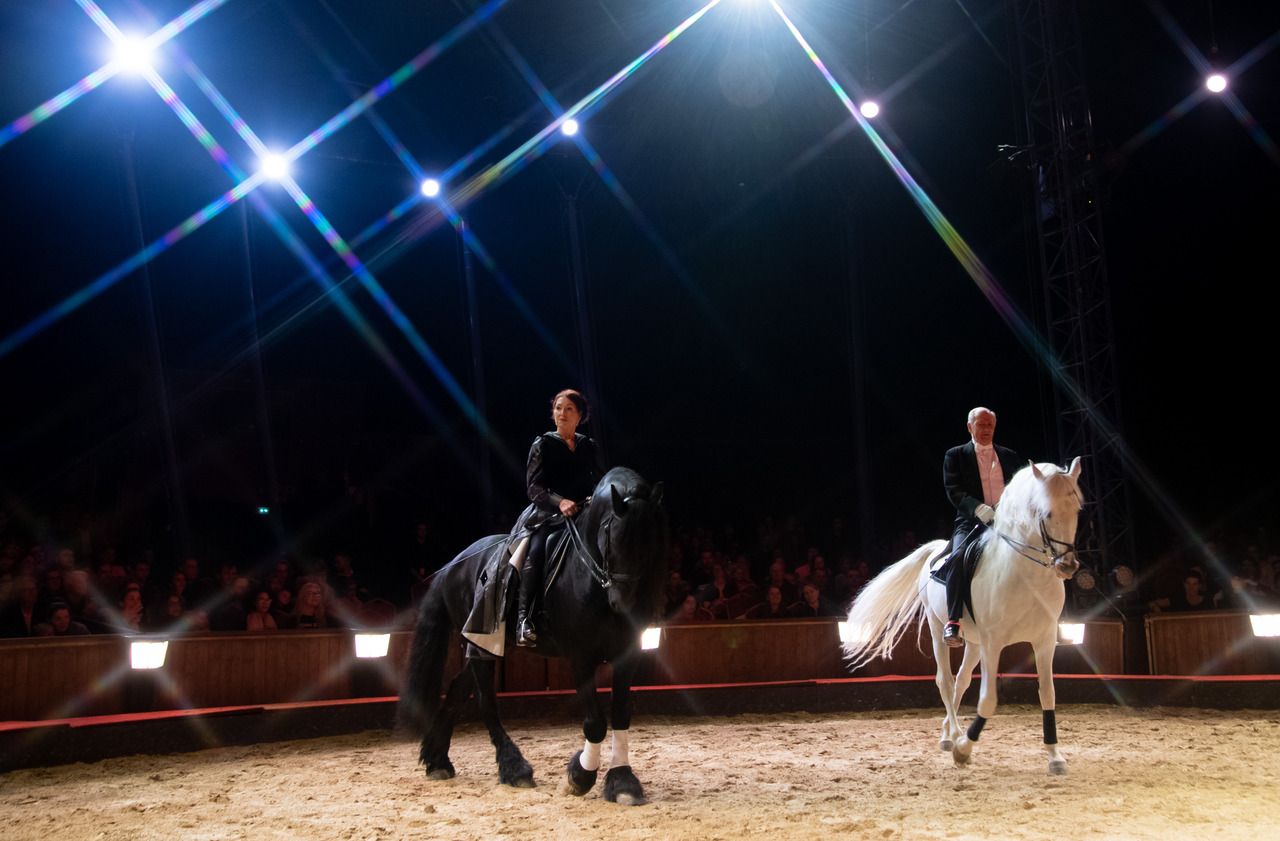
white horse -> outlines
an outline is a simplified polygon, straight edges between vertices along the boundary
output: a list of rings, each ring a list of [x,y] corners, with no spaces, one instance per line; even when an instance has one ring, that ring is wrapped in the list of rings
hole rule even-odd
[[[1066,773],[1066,761],[1058,752],[1052,665],[1065,593],[1064,582],[1079,569],[1074,542],[1082,500],[1079,488],[1080,458],[1076,458],[1067,470],[1052,464],[1028,464],[1006,486],[990,528],[980,537],[981,555],[971,586],[973,616],[966,611],[963,624],[966,647],[959,671],[953,677],[942,629],[947,616],[945,587],[929,575],[934,564],[946,554],[948,541],[934,540],[881,572],[860,593],[849,610],[848,622],[856,641],[844,645],[853,670],[877,657],[890,658],[903,632],[923,613],[929,622],[937,671],[936,680],[946,711],[939,745],[961,765],[969,762],[973,745],[997,706],[996,678],[1001,651],[1011,643],[1025,641],[1033,645],[1043,717],[1044,743],[1052,775]],[[978,661],[983,665],[977,714],[966,732],[961,730],[957,712]]]

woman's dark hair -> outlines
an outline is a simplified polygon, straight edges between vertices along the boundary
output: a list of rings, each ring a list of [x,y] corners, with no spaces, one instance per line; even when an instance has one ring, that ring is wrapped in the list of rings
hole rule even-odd
[[[553,410],[557,401],[562,397],[569,399],[575,406],[578,410],[581,416],[580,424],[589,421],[590,409],[587,399],[578,391],[574,389],[564,389],[557,393],[553,398],[551,402],[551,407]]]

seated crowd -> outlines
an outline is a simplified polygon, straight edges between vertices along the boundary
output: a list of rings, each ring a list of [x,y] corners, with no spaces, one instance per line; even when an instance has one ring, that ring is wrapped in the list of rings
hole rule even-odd
[[[193,556],[163,567],[146,551],[126,566],[110,544],[96,550],[89,565],[69,546],[6,537],[0,541],[0,637],[67,636],[94,633],[126,634],[161,631],[271,631],[339,627],[384,627],[407,620],[407,611],[430,586],[431,574],[448,560],[448,552],[430,540],[425,523],[418,523],[411,538],[380,575],[362,576],[348,551],[335,552],[330,560],[282,558],[245,568],[227,560],[211,567]],[[854,596],[879,569],[906,554],[919,543],[910,531],[870,550],[871,562],[856,552],[839,517],[817,535],[791,517],[778,525],[768,516],[749,537],[732,527],[676,529],[671,541],[662,612],[668,624],[842,616]],[[1151,611],[1241,609],[1274,602],[1280,557],[1239,541],[1226,551],[1211,543],[1196,553],[1217,563],[1199,563],[1169,554],[1140,575],[1141,595],[1134,605]],[[1216,577],[1206,570],[1232,570]]]

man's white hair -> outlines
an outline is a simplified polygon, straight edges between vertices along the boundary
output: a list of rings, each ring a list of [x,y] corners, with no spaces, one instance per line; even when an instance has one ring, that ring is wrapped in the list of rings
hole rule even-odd
[[[983,413],[987,413],[991,414],[993,418],[996,418],[996,414],[991,410],[985,407],[980,406],[974,408],[968,413],[967,424],[973,424],[978,415]]]

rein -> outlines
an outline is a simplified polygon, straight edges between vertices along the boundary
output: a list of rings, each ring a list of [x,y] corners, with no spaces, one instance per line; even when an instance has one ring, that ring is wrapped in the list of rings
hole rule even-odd
[[[564,519],[571,542],[590,575],[602,589],[608,590],[614,583],[624,583],[638,579],[640,575],[609,572],[608,557],[598,560],[589,543],[583,539],[573,519],[566,517]],[[606,548],[610,545],[611,526],[615,517],[611,512],[603,521],[603,530]],[[624,502],[631,502],[634,497],[625,497]]]

